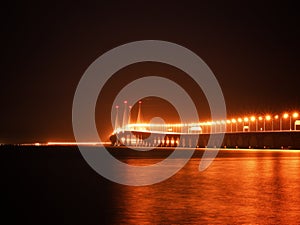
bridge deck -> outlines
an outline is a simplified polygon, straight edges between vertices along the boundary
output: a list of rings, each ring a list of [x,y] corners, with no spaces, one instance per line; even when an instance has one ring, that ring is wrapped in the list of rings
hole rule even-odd
[[[155,132],[143,131],[124,131],[111,136],[111,140],[113,145],[120,144],[138,146],[171,146],[194,147],[217,147],[242,148],[255,148],[260,149],[264,148],[281,149],[300,149],[300,130],[295,130],[291,131],[272,131],[244,132],[214,133],[210,134],[206,133],[203,134],[195,133]]]

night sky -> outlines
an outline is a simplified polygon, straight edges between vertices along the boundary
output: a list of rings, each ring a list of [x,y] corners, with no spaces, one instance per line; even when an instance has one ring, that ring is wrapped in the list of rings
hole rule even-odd
[[[179,4],[173,2],[153,1],[146,2],[138,1],[128,3],[120,1],[93,4],[89,3],[56,3],[52,2],[32,4],[25,1],[21,3],[7,3],[2,6],[1,20],[2,24],[2,67],[0,97],[0,143],[16,143],[42,141],[73,141],[72,120],[72,103],[77,84],[84,72],[92,62],[105,52],[122,44],[134,41],[154,39],[177,43],[195,52],[207,63],[217,78],[223,91],[229,116],[266,112],[277,113],[287,110],[300,110],[299,88],[300,84],[299,71],[299,18],[298,6],[284,1],[277,3],[272,1],[265,3],[251,1],[247,3],[240,1],[228,3],[201,3],[194,4],[186,2]],[[120,71],[112,78],[97,105],[96,115],[100,136],[107,137],[112,130],[107,118],[114,97],[122,86],[141,75],[157,72],[166,77],[176,74],[175,79],[186,88],[189,89],[203,119],[209,119],[209,112],[201,90],[192,92],[194,85],[185,79],[183,74],[175,68],[157,63],[146,63],[139,65],[133,65]],[[151,99],[145,99],[145,107],[151,108]]]

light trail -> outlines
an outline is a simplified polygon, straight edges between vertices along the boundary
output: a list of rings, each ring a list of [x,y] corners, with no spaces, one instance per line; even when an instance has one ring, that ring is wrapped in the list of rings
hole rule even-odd
[[[45,145],[49,146],[54,145],[65,145],[69,146],[73,145],[80,146],[78,145],[83,146],[90,146],[103,145],[112,143],[110,142],[47,142]]]

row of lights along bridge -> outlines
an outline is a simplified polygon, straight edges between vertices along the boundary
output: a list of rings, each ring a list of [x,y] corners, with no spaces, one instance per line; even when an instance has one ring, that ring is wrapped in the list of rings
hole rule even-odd
[[[156,124],[155,127],[161,127],[161,131],[162,130],[173,132],[180,132],[178,128],[186,127],[201,128],[196,130],[202,133],[232,132],[245,132],[249,131],[253,132],[266,131],[288,131],[297,130],[297,126],[300,126],[300,120],[296,120],[299,116],[299,112],[287,113],[287,112],[280,115],[272,115],[268,114],[263,116],[259,116],[241,117],[223,120],[202,122],[197,123],[183,124]],[[127,112],[127,101],[124,101],[124,105],[123,122],[121,126],[118,121],[118,110],[119,106],[116,106],[116,112],[115,131],[120,130],[124,130],[126,126],[131,130],[143,130],[145,126],[153,127],[153,124],[144,124],[141,120],[141,101],[139,101],[139,106],[137,119],[135,124],[130,124],[131,118],[131,106],[129,106],[129,112]]]
[[[213,132],[213,133],[220,132],[230,132],[253,131],[257,132],[260,131],[287,131],[296,130],[297,125],[300,125],[300,121],[296,120],[299,116],[298,111],[293,113],[285,113],[281,116],[277,115],[274,116],[270,115],[260,116],[256,117],[254,116],[235,119],[235,118],[231,119],[215,121],[202,122],[198,124],[202,127],[202,133],[206,133]]]

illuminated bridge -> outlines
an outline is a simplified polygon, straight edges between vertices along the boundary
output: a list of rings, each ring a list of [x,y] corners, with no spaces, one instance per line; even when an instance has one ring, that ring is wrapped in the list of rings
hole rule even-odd
[[[298,112],[287,112],[276,115],[269,114],[257,116],[253,115],[234,118],[227,118],[223,120],[176,124],[153,124],[141,122],[141,104],[139,104],[139,109],[136,123],[130,123],[130,110],[128,117],[126,110],[127,106],[125,101],[125,109],[123,115],[122,125],[119,127],[118,116],[118,106],[117,109],[114,131],[110,138],[113,145],[142,146],[150,146],[173,147],[179,146],[184,147],[188,147],[213,148],[217,146],[221,137],[224,136],[221,147],[226,148],[256,148],[260,149],[264,148],[281,149],[300,149],[300,121]],[[210,137],[211,139],[210,145],[207,144]]]

